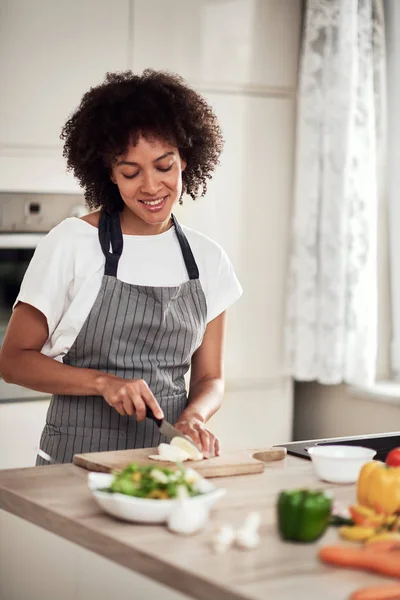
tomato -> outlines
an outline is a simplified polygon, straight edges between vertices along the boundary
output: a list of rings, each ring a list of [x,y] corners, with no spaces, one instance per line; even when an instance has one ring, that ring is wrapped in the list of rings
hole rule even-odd
[[[385,461],[388,466],[396,467],[400,466],[400,447],[391,450],[387,456]]]

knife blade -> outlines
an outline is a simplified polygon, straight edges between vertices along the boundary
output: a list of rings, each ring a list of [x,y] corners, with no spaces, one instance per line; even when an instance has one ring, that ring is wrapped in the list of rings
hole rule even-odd
[[[171,424],[165,419],[160,419],[156,418],[150,408],[146,405],[146,417],[152,420],[160,429],[160,433],[164,435],[169,439],[176,437],[181,437],[185,439],[189,442],[194,446],[198,452],[203,452],[192,439],[188,436],[184,434]]]

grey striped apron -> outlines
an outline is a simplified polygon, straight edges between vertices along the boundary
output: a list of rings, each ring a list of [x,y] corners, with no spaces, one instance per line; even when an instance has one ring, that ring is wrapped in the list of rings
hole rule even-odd
[[[99,241],[105,257],[105,269],[100,290],[93,306],[73,345],[63,359],[65,364],[82,368],[91,368],[127,379],[144,379],[157,399],[168,421],[174,424],[188,403],[184,377],[190,366],[192,355],[201,344],[206,326],[206,300],[199,278],[199,272],[189,244],[178,222],[172,218],[188,274],[189,280],[176,287],[154,287],[129,284],[117,279],[118,263],[124,246],[118,212],[110,215],[102,214],[99,223]],[[156,446],[164,440],[154,422],[148,419],[139,423],[134,416],[121,416],[100,396],[53,395],[40,441],[40,448],[58,462],[71,462],[74,454],[80,453]],[[38,455],[36,465],[49,464]]]

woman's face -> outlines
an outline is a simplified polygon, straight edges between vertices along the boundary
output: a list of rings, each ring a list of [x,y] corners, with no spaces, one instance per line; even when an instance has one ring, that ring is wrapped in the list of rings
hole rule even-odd
[[[160,139],[148,139],[140,136],[136,145],[130,145],[125,153],[117,157],[111,171],[111,179],[118,186],[120,194],[125,204],[123,212],[127,222],[140,226],[143,231],[158,233],[169,226],[171,213],[174,205],[181,195],[182,189],[182,172],[187,164],[181,159],[177,148]]]

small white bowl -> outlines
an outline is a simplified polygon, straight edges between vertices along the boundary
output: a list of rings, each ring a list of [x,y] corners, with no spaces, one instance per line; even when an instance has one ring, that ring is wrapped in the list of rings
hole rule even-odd
[[[95,499],[102,509],[109,514],[120,519],[132,522],[151,523],[164,523],[179,500],[175,499],[167,500],[138,498],[118,493],[110,493],[98,490],[108,487],[111,483],[114,477],[112,474],[90,472],[88,476],[88,486]],[[206,493],[186,499],[194,506],[199,505],[206,506],[209,510],[216,501],[226,493],[226,489],[220,488],[216,488],[209,480],[203,480],[201,485]]]
[[[333,483],[353,483],[357,481],[361,467],[367,462],[372,460],[377,451],[371,449],[359,446],[341,445],[319,445],[308,448],[308,452],[311,458],[317,476],[322,480]]]

